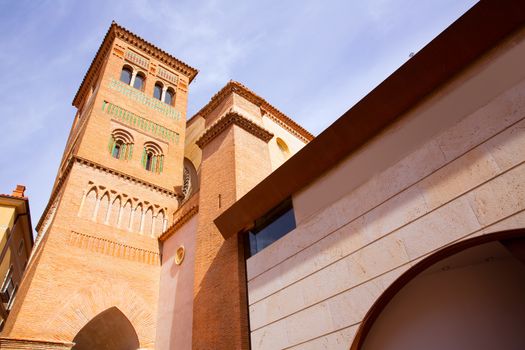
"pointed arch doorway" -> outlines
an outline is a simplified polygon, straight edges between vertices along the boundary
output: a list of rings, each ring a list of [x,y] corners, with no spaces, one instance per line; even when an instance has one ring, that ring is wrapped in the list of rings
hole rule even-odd
[[[112,307],[102,312],[96,316],[83,327],[77,334],[73,340],[75,346],[71,349],[76,350],[135,350],[140,347],[137,334],[133,326],[126,316],[116,307]]]

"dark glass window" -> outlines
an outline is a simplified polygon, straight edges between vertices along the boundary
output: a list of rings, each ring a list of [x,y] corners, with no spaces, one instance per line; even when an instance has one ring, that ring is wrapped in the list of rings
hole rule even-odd
[[[121,81],[128,85],[130,84],[132,75],[132,71],[129,68],[125,67],[122,70],[120,78]]]
[[[139,90],[143,90],[144,80],[145,80],[143,76],[139,74],[137,74],[134,81],[133,87]]]
[[[146,170],[151,171],[152,169],[153,154],[151,153],[147,153],[146,160],[146,164],[145,166]]]
[[[162,92],[162,86],[159,84],[155,84],[154,89],[154,93],[153,95],[155,99],[161,100]]]
[[[285,235],[296,227],[296,225],[292,203],[291,199],[288,199],[272,210],[260,219],[256,220],[254,228],[248,232],[248,248],[247,257],[252,256],[265,248]]]
[[[164,101],[166,104],[171,105],[173,104],[173,100],[174,94],[172,90],[167,90],[166,93]]]

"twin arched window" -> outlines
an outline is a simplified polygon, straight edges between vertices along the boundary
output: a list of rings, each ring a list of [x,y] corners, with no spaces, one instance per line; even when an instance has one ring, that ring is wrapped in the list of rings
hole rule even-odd
[[[115,129],[111,134],[108,146],[109,153],[113,158],[121,160],[131,160],[132,157],[134,141],[132,135],[127,131],[120,129]],[[142,156],[142,161],[141,161],[143,168],[149,171],[157,173],[161,173],[163,169],[164,156],[161,147],[156,144],[157,143],[147,141],[144,145]]]
[[[166,89],[161,82],[157,82],[154,87],[153,97],[158,100],[164,102],[169,105],[173,105],[174,101],[175,94],[174,90],[170,87]]]
[[[120,79],[120,81],[121,81],[127,85],[131,85],[135,88],[142,91],[144,90],[145,82],[145,78],[146,80],[145,74],[141,72],[138,72],[134,74],[132,66],[126,65],[122,68]]]
[[[120,81],[121,81],[127,85],[131,85],[138,90],[143,91],[145,86],[145,81],[146,79],[145,74],[139,71],[139,72],[134,73],[132,67],[128,65],[124,65],[122,69],[120,77]],[[165,89],[162,83],[158,82],[154,85],[153,97],[156,99],[164,102],[169,105],[173,105],[175,96],[175,91],[170,87]]]

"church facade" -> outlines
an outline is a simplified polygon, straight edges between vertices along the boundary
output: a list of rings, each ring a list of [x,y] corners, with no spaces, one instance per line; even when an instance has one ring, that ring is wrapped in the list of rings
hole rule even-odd
[[[316,138],[270,103],[240,83],[231,80],[193,117],[186,119],[188,89],[198,71],[113,22],[74,97],[75,117],[48,205],[38,225],[35,248],[0,338],[1,349],[462,349],[523,348],[525,273],[525,7],[518,1],[481,1],[443,32]]]

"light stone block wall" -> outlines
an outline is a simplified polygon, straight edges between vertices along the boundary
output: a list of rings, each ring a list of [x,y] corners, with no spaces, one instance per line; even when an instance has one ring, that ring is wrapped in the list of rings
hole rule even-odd
[[[364,148],[293,197],[295,214],[298,218],[297,228],[247,261],[247,266],[251,343],[253,349],[348,349],[364,316],[374,302],[393,281],[418,261],[446,245],[481,234],[525,226],[525,70],[515,70],[525,59],[525,43],[521,39],[507,42],[414,109],[399,123],[369,143]],[[374,162],[374,157],[382,159],[398,142],[396,162]],[[352,168],[359,172],[354,178]],[[320,191],[328,194],[321,198]]]
[[[198,215],[195,215],[179,229],[177,233],[168,238],[163,244],[162,264],[160,274],[159,304],[157,320],[156,341],[156,349],[191,349],[192,343],[192,328],[194,271],[196,235]],[[185,253],[183,262],[179,266],[175,262],[176,251],[180,246],[184,247]]]
[[[500,242],[492,242],[473,247],[440,261],[413,279],[398,293],[392,299],[374,322],[361,349],[366,350],[395,350],[418,349],[432,350],[471,349],[483,350],[502,349],[525,349],[523,326],[525,322],[525,265],[517,259]]]

